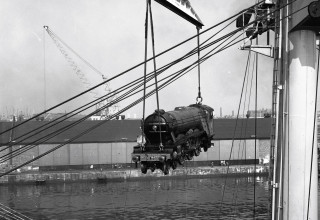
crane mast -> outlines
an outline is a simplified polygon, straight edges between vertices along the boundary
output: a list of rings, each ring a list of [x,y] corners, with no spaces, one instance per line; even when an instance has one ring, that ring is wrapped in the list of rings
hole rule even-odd
[[[84,85],[85,89],[90,89],[91,87],[90,81],[87,79],[86,75],[81,69],[79,66],[70,55],[69,56],[68,50],[71,52],[86,64],[98,74],[101,76],[103,81],[106,81],[108,78],[89,63],[79,55],[71,48],[58,37],[48,26],[44,26],[44,28],[52,40],[55,45],[59,50],[65,59],[79,78],[83,85]],[[94,120],[100,120],[107,119],[110,114],[114,114],[118,111],[118,107],[117,105],[113,105],[113,106],[105,108],[99,112],[96,116],[93,117]],[[109,104],[110,102],[116,98],[115,94],[114,96],[109,96],[109,98],[102,100],[96,105],[96,109],[98,109]],[[105,85],[104,90],[104,94],[110,94],[112,91],[109,82],[106,82]],[[93,96],[93,98],[96,100],[100,98],[100,97],[97,91],[92,90],[88,92]]]

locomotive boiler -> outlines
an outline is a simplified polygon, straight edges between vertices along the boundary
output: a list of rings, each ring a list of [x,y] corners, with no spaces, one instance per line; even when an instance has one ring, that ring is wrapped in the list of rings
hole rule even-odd
[[[214,135],[213,116],[214,110],[209,106],[201,104],[194,104],[186,107],[177,107],[172,111],[157,110],[146,118],[142,123],[143,135],[138,138],[138,146],[135,146],[132,155],[133,162],[140,163],[141,168],[141,172],[145,174],[149,168],[152,172],[156,169],[161,169],[167,175],[171,166],[174,170],[177,166],[177,164],[183,165],[185,160],[191,160],[194,156],[198,156],[202,150],[205,151],[211,146],[211,141]]]

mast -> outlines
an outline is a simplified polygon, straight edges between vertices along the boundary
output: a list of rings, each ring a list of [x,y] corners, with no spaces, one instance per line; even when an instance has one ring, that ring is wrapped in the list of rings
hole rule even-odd
[[[318,182],[317,151],[317,142],[315,125],[316,85],[317,81],[316,64],[316,34],[315,30],[320,28],[315,26],[311,27],[307,7],[312,1],[306,0],[279,0],[283,4],[289,4],[285,9],[290,16],[284,24],[288,26],[285,29],[290,31],[282,34],[288,36],[283,39],[282,46],[288,50],[283,51],[283,61],[284,95],[283,130],[281,132],[284,140],[282,148],[282,154],[283,160],[279,165],[283,168],[281,178],[282,182],[279,194],[277,199],[279,202],[277,219],[295,220],[296,219],[317,219],[317,192]],[[302,10],[298,13],[294,13],[300,10]]]

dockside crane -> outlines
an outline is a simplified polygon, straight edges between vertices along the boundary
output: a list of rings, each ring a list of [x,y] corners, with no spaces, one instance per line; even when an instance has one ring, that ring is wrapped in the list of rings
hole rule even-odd
[[[79,66],[70,55],[70,51],[72,53],[82,61],[96,73],[101,76],[103,81],[107,81],[108,77],[102,73],[94,67],[77,53],[52,31],[48,26],[44,26],[45,30],[53,41],[55,45],[59,50],[68,63],[79,78],[86,89],[89,89],[91,86],[90,82],[84,73]],[[96,115],[98,119],[102,120],[108,118],[109,115],[118,112],[118,105],[113,105],[113,106],[106,108]],[[109,96],[109,98],[102,100],[96,106],[96,110],[106,105],[116,98],[116,96]],[[112,90],[109,81],[105,83],[104,91],[106,94],[110,94]],[[94,99],[99,99],[100,97],[97,91],[92,90],[88,93],[91,93]]]

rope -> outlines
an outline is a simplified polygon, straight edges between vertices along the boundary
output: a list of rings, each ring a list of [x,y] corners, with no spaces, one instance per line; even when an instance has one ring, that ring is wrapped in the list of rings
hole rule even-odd
[[[81,93],[62,102],[32,117],[27,120],[24,121],[14,127],[15,128],[32,120],[35,119],[43,114],[61,106],[62,105],[67,103],[99,87],[100,86],[117,78],[144,64],[145,62],[149,62],[154,57],[150,58],[146,61],[140,63],[126,70],[107,80],[91,88],[86,90]],[[232,16],[214,25],[200,33],[199,32],[200,35],[205,33],[220,25],[246,11],[252,7],[259,4],[264,1],[259,2],[259,3],[247,8]],[[195,38],[198,35],[195,35],[183,41],[156,55],[155,57],[158,57],[182,45]],[[11,130],[12,129],[8,129],[0,133],[0,135],[1,135]]]
[[[144,98],[145,97],[142,97],[129,105],[125,108],[121,110],[116,114],[112,115],[109,119],[102,121],[96,125],[84,131],[76,136],[48,151],[24,163],[0,175],[0,177],[1,177],[10,173],[17,169],[18,169],[54,151],[67,144],[71,143],[75,140],[87,133],[93,130],[112,119],[115,116],[120,114],[134,106],[141,102]],[[172,77],[161,85],[159,88],[160,88],[160,90],[173,82],[178,79],[183,75],[191,71],[191,70],[197,66],[195,66],[188,70],[187,69],[197,63],[193,63],[193,64],[177,72],[179,72],[179,73]],[[207,53],[201,62],[203,62],[217,53],[220,52],[241,41],[242,39],[241,40],[237,42],[223,48],[222,48],[213,54],[212,53],[209,57]],[[146,97],[149,97],[155,93],[155,90],[153,90],[147,94]],[[76,122],[79,123],[83,120],[80,120]],[[60,131],[58,134],[62,133]]]
[[[147,52],[148,34],[148,11],[149,9],[148,4],[148,0],[146,0],[146,9],[145,26],[145,54],[144,61],[145,59],[144,66],[144,73],[143,96],[143,109],[142,124],[142,128],[141,132],[142,138],[142,149],[144,149],[144,145],[143,140],[145,139],[144,136],[144,128],[145,112],[145,108],[146,90],[146,81],[147,63]]]
[[[162,139],[161,124],[160,115],[159,102],[158,87],[156,67],[155,49],[154,34],[153,19],[152,15],[151,2],[152,1],[148,0],[148,2],[150,13],[151,32],[152,40],[153,55],[154,73],[155,84],[156,94],[156,98],[157,108],[159,123],[159,134],[160,142],[159,147],[162,152],[163,148]]]
[[[0,204],[0,209],[4,212],[1,212],[5,215],[13,215],[9,217],[12,217],[12,219],[21,219],[30,220],[32,219],[25,215],[24,215],[21,213],[17,212],[17,211],[10,208],[1,203]],[[0,216],[5,218],[7,219],[9,219],[4,216]],[[4,214],[7,213],[8,213],[8,214]]]
[[[213,55],[223,50],[219,50],[219,51],[213,54],[208,57],[203,59],[203,61],[204,61]],[[175,78],[177,79],[181,77],[180,75],[179,77]],[[224,38],[220,38],[219,40],[223,39]],[[187,69],[183,69],[183,71],[185,70]],[[220,43],[220,45],[221,45],[221,44]],[[216,46],[216,48],[217,48],[217,47]],[[202,62],[202,61],[201,60],[201,62]]]
[[[79,123],[75,122],[74,124],[69,125],[69,126],[64,128],[65,130],[61,131],[60,129],[55,132],[52,133],[47,136],[48,138],[45,140],[40,143],[42,143],[51,138],[61,133],[66,130],[68,129],[66,128],[70,128],[75,125]],[[20,154],[36,146],[32,146],[22,151],[22,149],[18,149],[15,151],[20,151],[20,153],[15,154],[15,156]],[[140,87],[140,84],[133,89],[126,93],[126,95],[135,90],[135,89]],[[211,57],[213,55],[217,53],[222,51],[222,49],[220,49],[220,50],[210,56]],[[32,143],[34,144],[38,141],[44,138],[41,138]],[[118,98],[119,99],[114,101],[116,101],[120,100],[124,95],[123,96]],[[186,70],[186,68],[180,71],[181,72],[182,72]],[[204,59],[201,62],[205,61],[205,59],[210,58],[208,57]],[[193,64],[188,67],[187,68],[188,68],[193,65]],[[190,71],[186,71],[185,73],[189,72]],[[207,53],[204,57],[208,55]],[[110,103],[111,105],[115,103]],[[226,49],[227,47],[223,48]],[[168,78],[167,76],[165,79]],[[26,146],[22,147],[25,148]],[[219,47],[221,45],[220,43]],[[177,73],[181,74],[179,72]],[[137,93],[136,91],[135,95]],[[102,109],[97,110],[98,111]],[[93,114],[96,112],[92,113]],[[51,135],[50,137],[48,136]],[[3,159],[4,155],[2,158]],[[180,78],[179,76],[178,78]],[[87,117],[89,117],[88,115]],[[5,156],[7,156],[6,154]]]
[[[257,100],[258,93],[258,89],[257,91],[258,85],[258,53],[255,54],[256,60],[256,74],[255,91],[255,113],[256,111],[255,118],[255,138],[254,150],[255,154],[254,159],[255,159],[254,166],[254,179],[253,183],[254,185],[253,202],[253,217],[255,220],[256,214],[256,208],[255,210],[256,202],[256,166],[256,162],[257,144],[257,104],[258,98]],[[256,43],[258,46],[258,38],[256,38]]]
[[[181,58],[171,63],[170,65],[166,65],[166,66],[162,67],[162,70],[158,72],[163,72],[164,70],[168,69],[171,65],[173,65],[184,58]],[[62,116],[56,120],[57,120],[61,118],[67,119],[67,118],[65,118],[65,116]],[[46,126],[47,124],[40,127]],[[106,97],[107,95],[103,97]],[[29,132],[30,133],[33,131]],[[127,84],[128,86],[129,84]],[[92,104],[93,102],[91,102]],[[23,137],[24,135],[22,135]],[[186,57],[188,54],[185,57]],[[39,129],[39,128],[36,128]],[[48,123],[48,124],[50,124]],[[220,32],[220,31],[219,31]],[[212,37],[211,38],[212,38]],[[210,38],[209,38],[210,39]],[[221,39],[222,39],[222,38]],[[161,68],[160,68],[161,69]],[[98,99],[97,100],[98,100]],[[79,109],[79,108],[78,109]],[[87,109],[87,108],[86,108]],[[68,114],[69,114],[69,113]],[[75,113],[76,114],[76,113]],[[66,114],[67,115],[67,114]],[[70,116],[71,117],[71,116]],[[55,121],[55,120],[54,120]],[[51,123],[51,122],[50,122]],[[51,127],[51,126],[50,126]],[[20,137],[21,137],[21,136]],[[25,139],[24,140],[25,140]]]
[[[44,79],[43,77],[44,83],[44,111],[46,108],[46,43],[45,32],[45,28],[43,31],[43,56],[44,56],[43,59],[43,67]]]
[[[238,122],[239,118],[239,114],[241,106],[242,98],[246,79],[247,75],[247,71],[249,66],[249,63],[250,53],[248,53],[247,63],[246,65],[244,77],[241,91],[239,103],[237,115],[235,126],[233,133],[232,144],[231,143],[231,148],[229,156],[229,160],[231,160],[232,153],[234,145],[235,135]],[[225,191],[227,183],[227,178],[225,178],[225,180],[222,194],[222,198],[220,202],[219,213],[219,217],[221,214],[222,208],[222,204],[224,199]],[[227,176],[229,172],[230,164],[228,163],[226,175]]]
[[[206,60],[212,56],[213,55],[217,53],[222,51],[223,50],[227,48],[226,46],[225,48],[218,50],[216,53],[212,54],[211,55],[206,57],[204,56],[203,60],[201,62],[205,61]],[[177,78],[177,76],[173,78],[172,82],[181,77],[182,75],[178,76]],[[190,72],[185,70],[187,70],[187,68],[185,68],[181,71],[185,71],[187,72],[185,73]],[[223,39],[225,38],[221,38],[219,40]],[[234,45],[233,43],[231,46]],[[183,76],[185,74],[184,72]],[[231,35],[226,35],[229,36]],[[189,67],[190,67],[189,65],[188,69]]]
[[[238,184],[236,184],[236,178],[234,184],[236,191],[233,196],[233,198],[234,216],[235,216],[237,204],[238,188]],[[245,108],[246,110],[247,94],[248,86],[249,82],[249,78],[250,74],[248,74],[247,73],[246,82],[245,97],[243,106],[243,110],[242,114],[244,117]],[[238,155],[238,159],[243,158],[243,155],[245,155],[245,162],[246,160],[246,153],[244,152],[246,148],[246,144],[245,139],[243,143],[244,143],[241,156],[240,157],[241,147],[241,141],[240,139],[239,146]],[[241,127],[241,137],[244,137],[247,132],[247,128],[248,120],[247,118],[245,121],[246,122],[244,126],[244,120],[242,120]],[[249,51],[248,63],[248,67],[247,71],[249,72],[251,56],[251,51]],[[249,110],[250,99],[251,95],[251,87],[250,88],[249,100],[247,109]],[[243,129],[243,126],[244,127],[246,128]],[[252,84],[252,81],[251,79],[251,81]],[[240,168],[241,170],[241,165]],[[244,130],[244,133],[243,131]]]

